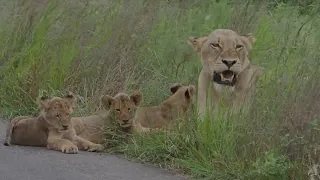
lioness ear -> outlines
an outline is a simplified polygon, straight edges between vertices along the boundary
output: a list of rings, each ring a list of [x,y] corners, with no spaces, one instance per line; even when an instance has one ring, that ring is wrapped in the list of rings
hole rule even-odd
[[[241,36],[240,35],[241,40],[249,51],[252,49],[252,45],[255,43],[256,39],[252,34],[253,33],[248,33],[247,35]]]
[[[171,85],[170,90],[172,93],[172,94],[176,93],[177,90],[181,87],[182,87],[182,85],[177,83],[175,83]]]
[[[114,101],[114,98],[108,95],[105,95],[100,98],[100,103],[104,106],[106,110],[110,110],[112,105],[113,105]]]
[[[203,37],[199,37],[197,38],[191,37],[189,37],[188,42],[188,44],[192,46],[195,51],[196,51],[199,56],[201,56],[201,49],[203,45],[207,40],[207,36]]]
[[[47,108],[48,106],[49,98],[47,96],[43,96],[39,98],[38,101],[40,110],[43,110]]]
[[[244,36],[247,37],[252,46],[256,41],[256,38],[254,37],[252,33],[249,33]]]
[[[135,91],[130,97],[130,98],[134,103],[136,106],[140,106],[140,105],[142,101],[142,93],[139,91]]]
[[[68,92],[66,96],[65,94],[64,100],[65,98],[71,106],[73,112],[75,110],[76,106],[76,98],[72,92]]]

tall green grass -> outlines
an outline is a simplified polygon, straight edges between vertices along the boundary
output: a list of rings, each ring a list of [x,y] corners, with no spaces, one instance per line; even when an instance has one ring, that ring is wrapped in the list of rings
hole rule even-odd
[[[21,0],[14,3],[10,1],[1,4],[5,9],[0,10],[2,15],[0,31],[0,69],[1,73],[0,90],[0,106],[2,114],[8,118],[16,115],[37,114],[37,106],[34,101],[39,94],[59,95],[68,89],[76,93],[79,98],[77,114],[88,114],[96,108],[100,95],[107,93],[113,95],[120,91],[141,90],[144,95],[143,105],[157,105],[170,93],[168,85],[174,82],[189,84],[196,84],[201,68],[200,59],[187,43],[188,36],[203,36],[218,28],[230,28],[241,34],[252,32],[257,39],[251,55],[252,63],[262,68],[262,74],[259,79],[255,98],[249,111],[234,115],[229,113],[227,109],[220,108],[217,115],[208,114],[202,124],[192,112],[187,126],[179,130],[168,132],[158,132],[148,136],[134,135],[131,141],[117,142],[117,146],[114,150],[145,163],[150,162],[163,167],[178,169],[196,178],[207,179],[305,179],[308,165],[318,163],[311,152],[318,146],[318,126],[320,111],[319,45],[320,32],[319,27],[318,4],[314,3],[301,15],[301,8],[292,4],[276,3],[271,4],[264,1],[200,1],[196,0],[178,1],[147,1],[143,0],[129,1],[59,1],[61,0],[39,2],[27,0]]]

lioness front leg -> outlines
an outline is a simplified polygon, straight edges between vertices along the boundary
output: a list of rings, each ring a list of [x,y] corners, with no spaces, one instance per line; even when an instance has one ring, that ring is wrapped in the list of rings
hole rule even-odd
[[[201,120],[203,120],[204,115],[206,107],[207,91],[207,90],[209,86],[210,81],[210,77],[202,68],[202,72],[201,70],[198,81],[198,115]]]
[[[61,152],[69,154],[73,154],[78,153],[78,147],[69,140],[65,139],[63,139],[60,137],[60,133],[53,131],[49,131],[47,142],[47,148],[51,150],[61,151]]]
[[[77,146],[81,150],[83,150],[91,152],[102,152],[104,148],[101,144],[96,144],[92,142],[78,136],[74,136],[76,137],[73,137],[73,141]]]

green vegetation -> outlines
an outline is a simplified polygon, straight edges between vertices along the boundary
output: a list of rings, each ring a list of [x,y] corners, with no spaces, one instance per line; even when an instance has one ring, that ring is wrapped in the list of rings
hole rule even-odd
[[[134,135],[131,142],[117,142],[114,151],[141,162],[149,162],[164,167],[177,169],[201,179],[269,179],[306,179],[307,167],[318,159],[312,152],[317,148],[319,140],[320,98],[319,58],[320,30],[319,4],[308,1],[299,1],[298,5],[293,1],[232,1],[222,0],[216,1],[190,0],[180,1],[176,0],[166,1],[146,0],[124,1],[83,0],[73,1],[41,1],[21,0],[1,2],[0,39],[0,106],[2,115],[8,118],[17,115],[36,114],[38,110],[35,101],[39,94],[57,95],[66,90],[70,90],[76,93],[79,99],[77,114],[87,114],[95,109],[102,94],[114,94],[120,91],[142,90],[144,97],[143,105],[158,105],[169,93],[168,84],[175,82],[190,84],[197,84],[198,75],[201,69],[200,59],[187,43],[188,36],[204,36],[217,28],[230,28],[242,34],[252,32],[257,39],[251,55],[252,63],[263,68],[263,74],[259,79],[256,97],[249,112],[234,116],[222,108],[214,122],[209,113],[203,124],[199,123],[196,116],[192,116],[187,127],[173,132],[155,133],[149,136]]]

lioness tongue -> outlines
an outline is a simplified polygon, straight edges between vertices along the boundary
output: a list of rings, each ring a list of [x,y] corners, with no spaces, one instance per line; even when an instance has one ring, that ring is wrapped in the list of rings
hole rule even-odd
[[[225,71],[221,73],[223,74],[222,75],[223,79],[228,80],[232,80],[234,76],[234,73],[231,71]]]

